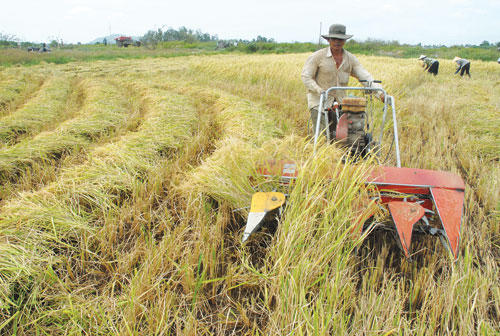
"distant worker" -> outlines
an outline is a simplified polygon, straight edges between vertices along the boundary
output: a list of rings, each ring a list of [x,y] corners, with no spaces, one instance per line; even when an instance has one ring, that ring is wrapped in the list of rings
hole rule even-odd
[[[498,58],[497,63],[499,63],[500,65],[500,58]]]
[[[439,61],[435,60],[424,55],[421,55],[418,59],[423,61],[422,67],[424,67],[424,71],[427,70],[427,71],[435,76],[438,74],[439,65]]]
[[[351,75],[359,80],[367,80],[361,84],[365,86],[374,81],[370,73],[364,69],[356,57],[342,48],[347,40],[354,35],[347,35],[345,26],[341,24],[331,24],[328,35],[321,36],[328,41],[329,46],[319,50],[312,54],[307,60],[302,71],[302,80],[307,89],[308,106],[314,128],[317,122],[320,94],[331,87],[338,86],[346,87],[348,84],[349,79]],[[341,103],[346,94],[345,91],[335,91],[328,95],[327,106],[332,106],[335,101]],[[385,98],[383,93],[376,91],[377,97],[384,103]],[[326,129],[326,124],[325,119],[321,118],[321,130]],[[372,87],[383,88],[379,83],[373,83]],[[328,120],[334,120],[333,115],[329,115]],[[328,128],[332,128],[331,124]]]
[[[106,47],[107,43],[107,38],[104,38],[103,41],[103,43]]]
[[[458,57],[456,57],[452,60],[457,63],[458,66],[456,72],[453,74],[457,74],[460,70],[460,76],[463,77],[464,73],[465,72],[471,79],[470,70],[470,61],[467,61],[469,60]]]

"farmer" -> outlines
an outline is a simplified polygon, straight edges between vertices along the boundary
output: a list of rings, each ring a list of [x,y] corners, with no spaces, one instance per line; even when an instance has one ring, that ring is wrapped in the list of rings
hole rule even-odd
[[[460,76],[463,77],[464,73],[465,72],[471,79],[470,71],[469,73],[470,67],[470,61],[467,61],[469,60],[458,57],[456,57],[452,60],[457,63],[458,66],[456,72],[453,74],[457,74],[460,70]]]
[[[424,71],[426,70],[430,73],[434,75],[437,75],[438,73],[439,65],[439,61],[435,60],[424,55],[421,55],[418,59],[423,61],[422,67],[424,67]]]
[[[307,91],[308,106],[314,127],[317,123],[320,94],[329,88],[335,86],[347,86],[350,75],[360,80],[367,80],[361,84],[366,86],[374,80],[370,73],[364,69],[356,57],[343,48],[346,40],[354,36],[346,34],[346,27],[341,24],[332,24],[329,28],[329,33],[321,36],[328,41],[329,46],[319,50],[312,54],[307,60],[302,71],[302,80],[306,87]],[[345,91],[334,91],[329,94],[328,99],[327,106],[331,106],[335,101],[340,103],[345,96]],[[386,100],[382,92],[376,91],[377,97],[383,102]],[[324,117],[321,120],[321,129],[326,129],[326,123]],[[383,88],[379,83],[373,83],[372,87]],[[328,116],[328,120],[334,120],[333,114]]]
[[[500,58],[498,58],[497,63],[499,63],[500,65]]]

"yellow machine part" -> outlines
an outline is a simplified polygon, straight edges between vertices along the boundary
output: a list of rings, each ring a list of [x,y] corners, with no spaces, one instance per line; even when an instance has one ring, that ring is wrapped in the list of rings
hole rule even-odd
[[[278,208],[284,204],[286,198],[284,194],[279,192],[258,192],[254,194],[252,198],[250,212],[257,212],[255,213],[264,212],[268,212]]]

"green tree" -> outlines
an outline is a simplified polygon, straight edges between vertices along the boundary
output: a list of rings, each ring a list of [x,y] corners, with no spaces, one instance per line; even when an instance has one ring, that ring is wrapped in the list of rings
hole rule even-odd
[[[490,47],[490,43],[487,41],[485,40],[478,46],[484,48],[488,48]]]

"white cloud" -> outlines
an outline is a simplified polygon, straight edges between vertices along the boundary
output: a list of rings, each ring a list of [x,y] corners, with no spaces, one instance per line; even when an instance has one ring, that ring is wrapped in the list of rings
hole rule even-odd
[[[125,18],[126,16],[127,15],[123,12],[112,12],[112,13],[108,15],[109,20],[110,19]]]
[[[93,11],[93,9],[88,7],[82,6],[78,6],[76,7],[75,7],[70,10],[71,14],[76,14],[74,15],[80,14],[84,14],[89,13]]]

